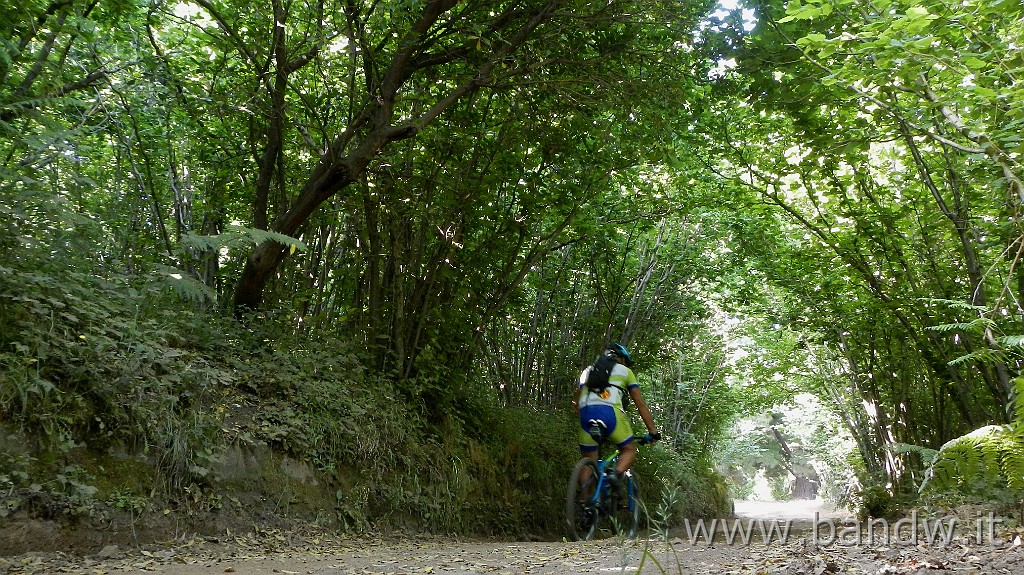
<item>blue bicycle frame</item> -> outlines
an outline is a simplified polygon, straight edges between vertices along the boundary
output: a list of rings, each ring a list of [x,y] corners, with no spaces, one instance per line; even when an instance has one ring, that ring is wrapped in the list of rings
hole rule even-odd
[[[585,457],[578,461],[570,479],[567,497],[567,518],[571,536],[575,539],[588,540],[593,537],[602,518],[611,518],[613,531],[630,538],[634,537],[637,532],[640,513],[635,479],[631,471],[626,471],[621,480],[621,491],[613,488],[610,473],[616,468],[621,452],[617,452],[607,459],[592,459]],[[592,434],[597,442],[599,452],[606,443],[599,430],[595,430]],[[638,445],[647,444],[646,438],[638,438]],[[588,478],[581,481],[582,476]]]
[[[607,459],[598,459],[596,463],[598,473],[597,484],[595,487],[594,493],[590,498],[589,503],[599,509],[602,514],[606,514],[610,511],[606,507],[610,497],[611,482],[608,476],[608,472],[615,469],[619,458],[619,453],[617,452],[613,456]],[[632,512],[636,503],[634,496],[635,495],[634,484],[632,480],[632,470],[627,470],[624,476],[629,511]]]

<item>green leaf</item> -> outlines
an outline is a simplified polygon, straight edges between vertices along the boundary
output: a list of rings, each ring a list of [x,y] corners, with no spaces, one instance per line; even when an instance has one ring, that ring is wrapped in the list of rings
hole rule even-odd
[[[966,66],[973,71],[976,71],[984,69],[988,67],[987,63],[979,58],[974,56],[970,56],[963,60]]]
[[[808,4],[804,5],[798,4],[795,5],[791,4],[787,8],[787,16],[779,20],[780,24],[796,20],[812,20],[823,13],[824,8]],[[831,6],[828,11],[831,12]]]
[[[974,93],[984,98],[989,99],[996,99],[998,95],[996,91],[992,89],[980,86],[973,86],[971,89]]]
[[[935,38],[931,36],[927,36],[927,37],[916,40],[912,42],[912,46],[916,48],[923,49],[931,48],[934,42],[935,42]]]
[[[170,266],[156,266],[158,271],[154,283],[159,286],[166,286],[185,299],[197,302],[216,302],[217,294],[213,289],[184,271]]]
[[[915,6],[907,9],[907,16],[912,19],[915,19],[927,17],[929,13],[926,7],[920,6]]]
[[[814,48],[824,45],[829,38],[823,34],[817,33],[811,33],[797,40],[796,43],[799,46]]]

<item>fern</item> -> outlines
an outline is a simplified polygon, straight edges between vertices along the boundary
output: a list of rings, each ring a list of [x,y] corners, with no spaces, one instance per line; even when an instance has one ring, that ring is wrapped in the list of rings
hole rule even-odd
[[[935,304],[944,306],[950,309],[972,311],[984,314],[992,310],[986,306],[971,304],[964,301],[954,300],[939,298],[920,298],[920,300],[930,304]]]
[[[302,241],[280,233],[235,225],[230,225],[219,235],[199,235],[190,232],[181,237],[179,248],[185,250],[191,249],[201,252],[215,252],[224,249],[244,249],[268,241],[275,241],[289,248],[292,253],[305,250],[306,246]],[[173,267],[158,266],[157,283],[170,287],[173,291],[183,298],[200,303],[216,301],[217,295],[210,287],[186,273]]]
[[[280,233],[234,225],[229,225],[223,233],[211,236],[207,236],[190,233],[181,238],[181,246],[188,248],[192,248],[202,251],[214,251],[224,248],[240,248],[249,247],[270,240],[275,241],[290,248],[292,252],[305,250],[306,246],[303,242],[297,239]]]
[[[921,456],[922,460],[925,461],[928,466],[931,466],[937,458],[939,451],[937,450],[917,445],[901,443],[895,443],[888,449],[896,454],[915,453]]]
[[[1006,351],[987,348],[981,348],[970,353],[958,356],[947,363],[951,366],[954,366],[966,363],[977,362],[988,365],[992,365],[996,363],[1004,363],[1009,359]]]
[[[962,491],[969,487],[978,485],[986,480],[998,483],[1002,474],[1001,464],[1007,444],[1005,426],[985,426],[963,436],[955,438],[945,443],[938,451],[920,488],[921,491],[932,489],[943,491],[951,490]]]
[[[1024,335],[1012,335],[1008,336],[1002,337],[998,340],[1003,346],[1008,348],[1019,347],[1024,347]]]
[[[1013,410],[1013,421],[1009,427],[1009,435],[1016,447],[1006,455],[1004,462],[1004,469],[1011,488],[1024,490],[1024,403],[1021,399],[1024,395],[1024,376],[1013,379],[1013,396],[1010,403]]]
[[[931,490],[942,491],[970,491],[972,487],[1004,487],[1016,492],[1024,492],[1024,403],[1018,399],[1024,395],[1024,377],[1014,378],[1014,420],[1008,425],[992,425],[983,427],[947,442],[935,453],[919,491]]]
[[[980,317],[967,322],[958,322],[936,325],[929,328],[934,331],[940,332],[961,331],[971,333],[981,333],[986,329],[992,329],[996,328],[996,322],[988,318]]]
[[[940,333],[955,332],[960,332],[968,334],[983,334],[990,331],[998,331],[998,322],[990,316],[995,315],[992,309],[985,306],[971,304],[966,302],[942,299],[922,298],[924,302],[934,305],[944,306],[954,311],[968,311],[977,316],[967,321],[958,321],[931,326],[926,329]],[[955,361],[963,361],[963,357]],[[985,358],[980,358],[983,362]]]
[[[204,283],[185,272],[173,267],[157,265],[157,271],[154,275],[154,283],[168,287],[179,296],[187,300],[199,303],[216,302],[217,298],[216,292]]]

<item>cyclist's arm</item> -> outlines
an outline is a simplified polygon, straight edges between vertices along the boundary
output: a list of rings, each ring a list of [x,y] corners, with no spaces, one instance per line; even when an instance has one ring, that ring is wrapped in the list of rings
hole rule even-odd
[[[657,428],[654,422],[648,407],[645,402],[638,386],[629,387],[629,394],[639,413],[649,433],[653,434],[657,433]]]
[[[579,401],[582,394],[582,391],[586,383],[591,367],[588,367],[581,372],[576,390],[575,390],[572,403],[574,412],[578,417],[580,408]]]

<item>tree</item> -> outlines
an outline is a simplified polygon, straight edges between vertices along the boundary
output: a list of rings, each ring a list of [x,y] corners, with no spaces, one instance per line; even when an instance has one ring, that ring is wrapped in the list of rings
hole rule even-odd
[[[522,83],[550,82],[567,70],[579,70],[571,62],[593,62],[603,51],[619,49],[603,42],[604,29],[627,25],[628,3],[598,4],[557,2],[509,3],[497,9],[476,3],[461,5],[445,0],[392,8],[388,14],[381,8],[351,4],[342,7],[337,23],[325,21],[324,27],[335,26],[350,59],[342,66],[349,71],[343,97],[347,99],[347,116],[339,126],[326,126],[323,149],[300,190],[270,227],[277,232],[293,236],[321,204],[338,192],[361,180],[372,162],[395,142],[413,138],[456,104],[484,90]],[[274,242],[264,242],[250,255],[235,292],[236,308],[258,308],[266,281],[286,255],[283,247]],[[294,68],[286,62],[277,62],[276,67]]]
[[[1001,55],[1020,34],[1020,6],[999,2],[952,7],[939,3],[886,2],[873,4],[816,1],[782,6],[773,2],[758,3],[758,24],[748,38],[730,32],[712,46],[725,58],[735,58],[736,67],[717,82],[722,104],[709,113],[710,144],[721,150],[725,160],[710,164],[716,171],[753,190],[793,225],[774,260],[763,261],[766,273],[796,297],[798,314],[790,320],[793,329],[806,334],[806,346],[841,363],[828,393],[855,432],[867,467],[886,483],[899,485],[912,475],[907,458],[894,455],[893,447],[905,437],[935,446],[980,424],[1005,421],[1014,366],[1000,359],[1009,341],[998,333],[1018,333],[1020,313],[1013,287],[1017,273],[1019,167],[1014,162],[1016,113],[1004,104],[1020,98],[1012,80],[1020,63]],[[947,323],[968,324],[960,309],[938,300],[966,301],[999,315],[999,328],[983,332],[942,330]],[[734,104],[738,93],[746,95],[743,105]]]

